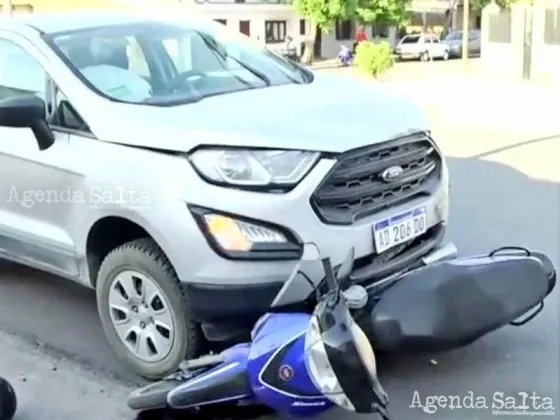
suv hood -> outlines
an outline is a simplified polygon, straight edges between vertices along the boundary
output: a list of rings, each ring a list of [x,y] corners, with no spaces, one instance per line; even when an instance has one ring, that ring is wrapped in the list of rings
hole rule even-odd
[[[187,152],[200,145],[240,146],[313,150],[328,152],[342,152],[355,148],[384,141],[413,132],[428,130],[427,120],[419,108],[409,99],[398,94],[383,84],[351,77],[316,73],[315,81],[310,84],[291,84],[208,97],[197,103],[170,107],[160,107],[111,103],[101,111],[96,109],[89,121],[93,132],[99,139],[120,144],[181,152]]]

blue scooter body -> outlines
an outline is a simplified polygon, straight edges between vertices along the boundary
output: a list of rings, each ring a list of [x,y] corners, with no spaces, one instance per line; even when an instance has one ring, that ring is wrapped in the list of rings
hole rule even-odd
[[[167,405],[175,409],[184,409],[230,402],[246,404],[263,404],[279,413],[299,417],[314,416],[332,407],[332,403],[317,390],[307,372],[304,349],[305,343],[305,334],[309,325],[310,315],[298,313],[274,314],[270,313],[263,316],[255,326],[252,336],[252,344],[246,343],[231,347],[222,354],[224,361],[218,365],[199,374],[171,390],[167,396]]]
[[[200,373],[196,374],[191,378],[173,389],[167,394],[167,405],[174,409],[186,409],[208,405],[249,400],[253,398],[253,393],[249,385],[247,371],[250,343],[243,343],[229,348],[222,354],[224,361],[217,365],[208,369],[201,369]]]
[[[332,407],[332,403],[319,392],[313,383],[308,373],[305,358],[305,336],[310,320],[310,315],[300,313],[266,314],[254,328],[253,343],[251,347],[248,366],[249,382],[256,398],[259,402],[282,414],[299,417],[305,417],[314,416]]]

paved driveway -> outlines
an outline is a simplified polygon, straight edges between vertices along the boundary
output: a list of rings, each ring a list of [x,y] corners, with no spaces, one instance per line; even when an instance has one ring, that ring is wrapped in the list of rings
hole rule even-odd
[[[504,244],[529,246],[547,252],[560,265],[560,137],[538,140],[539,126],[531,131],[530,124],[517,124],[514,117],[510,123],[490,124],[461,123],[460,118],[451,123],[445,118],[446,108],[426,99],[425,106],[430,109],[435,122],[434,133],[448,156],[452,182],[452,215],[449,238],[455,241],[462,253],[483,252]],[[424,418],[459,419],[492,419],[492,409],[439,408],[432,414],[425,414],[421,408],[409,408],[417,391],[417,401],[424,404],[429,396],[449,396],[468,397],[471,392],[475,396],[485,397],[490,406],[494,392],[503,392],[505,397],[523,391],[542,397],[555,397],[556,419],[560,417],[559,362],[559,316],[558,289],[548,301],[545,312],[529,325],[519,329],[509,327],[490,335],[467,348],[440,355],[395,358],[382,361],[381,376],[392,399],[392,411],[396,420],[418,420]],[[1,261],[0,268],[4,274],[0,282],[0,330],[14,332],[44,343],[71,358],[75,358],[107,374],[115,374],[126,379],[107,346],[96,315],[93,294],[59,279]],[[52,393],[49,398],[39,396],[34,406],[54,404]],[[330,413],[327,418],[354,418],[340,413]]]

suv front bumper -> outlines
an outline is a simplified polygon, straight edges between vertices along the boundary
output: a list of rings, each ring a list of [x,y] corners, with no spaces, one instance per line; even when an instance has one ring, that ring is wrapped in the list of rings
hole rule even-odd
[[[288,194],[268,195],[239,191],[216,187],[210,187],[220,199],[213,205],[213,210],[233,217],[237,216],[281,227],[290,232],[302,242],[314,242],[323,254],[331,256],[334,266],[340,264],[350,249],[354,246],[356,259],[352,277],[354,281],[368,285],[394,272],[408,267],[441,244],[444,238],[448,212],[448,170],[443,160],[441,180],[436,190],[428,197],[413,200],[362,219],[352,225],[343,226],[324,224],[312,209],[309,198],[334,164],[329,161],[321,161],[304,182]],[[228,259],[218,255],[201,236],[202,242],[195,247],[189,245],[189,256],[184,257],[176,268],[189,297],[189,305],[195,319],[206,325],[207,329],[218,326],[213,333],[205,331],[210,336],[217,335],[217,339],[222,339],[225,332],[250,329],[257,318],[270,309],[271,305],[288,308],[300,305],[311,295],[313,289],[305,282],[293,282],[287,289],[283,287],[299,260],[266,260],[252,261]],[[428,231],[408,245],[404,250],[386,260],[384,258],[391,250],[379,256],[375,253],[372,227],[373,221],[393,215],[421,205],[426,207]],[[316,264],[301,268],[313,282],[319,283],[322,279],[321,268]]]

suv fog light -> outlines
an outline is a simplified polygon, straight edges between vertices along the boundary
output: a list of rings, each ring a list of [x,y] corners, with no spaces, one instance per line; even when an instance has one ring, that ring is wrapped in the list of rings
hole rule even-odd
[[[208,232],[222,249],[228,251],[251,251],[255,245],[262,244],[284,244],[288,242],[287,238],[279,232],[265,227],[243,221],[237,220],[223,215],[213,214],[204,214],[203,216]]]

